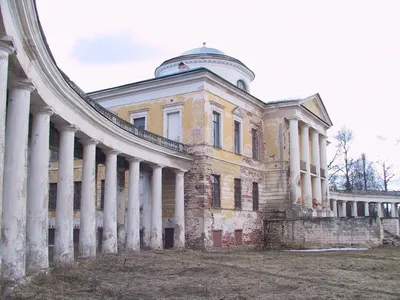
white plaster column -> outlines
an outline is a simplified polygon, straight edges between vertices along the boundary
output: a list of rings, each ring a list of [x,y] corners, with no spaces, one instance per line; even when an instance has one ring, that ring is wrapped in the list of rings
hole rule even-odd
[[[27,193],[27,154],[30,104],[30,95],[34,88],[30,82],[19,80],[12,83],[8,100],[7,116],[5,138],[4,173],[6,175],[3,179],[3,221],[1,234],[2,236],[2,252],[3,258],[2,265],[3,277],[16,280],[25,277],[26,225]]]
[[[125,166],[117,166],[117,221],[118,249],[125,249],[126,240],[125,219],[126,203],[126,199],[125,176]]]
[[[397,217],[396,212],[396,205],[395,203],[391,203],[391,216],[392,218],[396,218]]]
[[[295,205],[301,197],[300,176],[300,161],[298,129],[298,118],[289,119],[290,135],[290,187],[291,203]]]
[[[0,229],[1,231],[2,217],[2,207],[3,185],[4,159],[5,144],[6,112],[7,95],[8,75],[8,63],[9,55],[13,53],[14,49],[11,41],[1,40],[0,43]],[[0,241],[2,238],[0,233],[0,235]],[[1,256],[0,261],[1,263]]]
[[[70,263],[74,261],[73,230],[73,210],[74,188],[74,141],[77,128],[72,125],[67,125],[59,129],[60,133],[59,158],[57,189],[56,212],[54,252],[54,261],[62,263]]]
[[[332,208],[334,209],[332,209],[334,216],[334,217],[338,217],[337,204],[337,200],[333,199],[332,200]]]
[[[96,226],[96,146],[99,142],[94,139],[82,140],[83,147],[83,155],[82,178],[81,204],[80,213],[79,249],[80,256],[84,258],[94,258],[96,255],[96,233],[97,235]]]
[[[126,246],[127,250],[136,251],[140,251],[140,202],[139,195],[140,173],[140,165],[141,159],[133,158],[129,160],[129,176],[128,199],[128,205],[127,228],[127,244]]]
[[[316,177],[313,177],[313,197],[316,201],[321,203],[322,198],[321,193],[321,187],[320,166],[320,161],[319,140],[319,134],[316,130],[312,130],[311,133],[312,158],[312,164],[316,166]]]
[[[341,212],[340,217],[347,217],[346,203],[347,203],[346,201],[342,201],[341,204]]]
[[[398,203],[395,203],[395,209],[396,217],[399,217],[399,210]]]
[[[142,216],[143,238],[143,243],[145,248],[146,248],[150,247],[150,243],[152,218],[152,195],[151,190],[152,192],[151,179],[151,173],[149,172],[144,172],[142,173],[143,177],[143,205]]]
[[[158,165],[153,165],[152,184],[152,222],[150,244],[152,249],[163,249],[162,238],[162,234],[163,230],[162,225],[162,166]]]
[[[103,242],[102,249],[104,253],[118,253],[117,244],[117,159],[118,151],[114,150],[109,150],[105,152],[106,156],[105,171],[105,192],[104,199],[103,222]]]
[[[185,226],[184,203],[184,171],[180,170],[175,170],[176,177],[175,190],[175,210],[174,217],[175,221],[174,232],[174,248],[179,249],[185,249]]]
[[[326,136],[321,134],[320,137],[319,142],[320,142],[319,146],[320,150],[320,168],[324,170],[325,172],[325,178],[322,178],[322,173],[321,175],[320,170],[316,170],[320,175],[321,182],[321,189],[322,203],[324,207],[328,206],[327,203],[328,203],[329,195],[328,173],[327,160],[327,140]]]
[[[301,147],[302,159],[305,163],[307,169],[305,174],[303,174],[303,185],[304,205],[308,208],[312,208],[312,189],[310,169],[310,165],[309,144],[309,125],[307,124],[302,124],[301,129]]]
[[[49,107],[44,107],[34,114],[32,122],[30,149],[30,162],[28,170],[28,186],[27,209],[27,246],[26,250],[27,260],[27,267],[30,269],[44,269],[49,267],[48,254],[48,208],[49,186],[49,146],[50,124],[50,116],[55,112]]]
[[[357,217],[358,216],[357,205],[357,201],[352,201],[352,207],[351,212],[353,217]]]
[[[378,202],[377,203],[377,209],[378,217],[382,218],[383,217],[382,208],[382,203]]]
[[[369,202],[364,202],[364,214],[367,218],[369,215]]]

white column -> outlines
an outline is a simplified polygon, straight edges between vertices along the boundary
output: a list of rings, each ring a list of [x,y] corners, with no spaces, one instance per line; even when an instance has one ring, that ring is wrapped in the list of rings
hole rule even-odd
[[[84,258],[94,258],[96,255],[96,250],[97,246],[96,241],[96,233],[97,235],[96,226],[96,146],[99,142],[94,139],[82,140],[83,147],[83,155],[82,178],[81,204],[80,213],[79,249],[80,256]]]
[[[125,222],[126,200],[125,175],[125,166],[118,166],[117,169],[117,221],[118,249],[125,249],[126,239]]]
[[[33,90],[33,86],[27,81],[12,82],[13,86],[10,92],[8,102],[5,141],[4,171],[3,186],[3,221],[1,234],[2,236],[2,249],[3,259],[2,263],[3,273],[3,277],[11,279],[19,279],[25,276],[26,225],[27,177],[27,150],[29,125],[30,95]]]
[[[304,205],[308,208],[312,208],[312,189],[310,169],[309,145],[309,125],[307,124],[302,124],[301,129],[301,147],[302,159],[305,163],[307,169],[305,174],[303,174],[303,185]]]
[[[351,212],[353,217],[357,217],[358,216],[357,205],[357,201],[352,201],[352,207]]]
[[[289,120],[290,126],[290,183],[291,203],[295,205],[301,196],[300,177],[300,160],[298,130],[298,118],[294,118]]]
[[[149,172],[143,172],[143,199],[142,221],[143,233],[143,243],[145,248],[149,248],[150,246],[151,229],[152,219],[152,207],[151,202],[152,204],[151,182],[150,177],[151,179],[151,173]]]
[[[59,129],[60,133],[59,158],[57,189],[56,212],[55,237],[54,246],[54,262],[69,263],[74,262],[73,229],[73,210],[74,188],[74,141],[77,128],[72,125],[67,125]]]
[[[140,159],[133,158],[129,160],[130,167],[129,168],[129,176],[128,199],[127,234],[127,244],[126,246],[127,250],[136,251],[140,251],[140,205],[139,192],[140,170]]]
[[[382,208],[382,203],[378,202],[376,203],[377,205],[377,209],[378,217],[382,218],[383,217]]]
[[[175,190],[175,212],[174,217],[175,221],[174,234],[174,248],[179,249],[185,249],[185,226],[184,203],[184,171],[180,170],[175,170],[176,177]]]
[[[321,188],[320,167],[320,162],[319,141],[319,135],[317,131],[313,130],[312,130],[311,134],[312,156],[312,164],[316,166],[316,170],[317,176],[313,178],[313,199],[315,199],[322,204],[321,201]]]
[[[391,203],[391,216],[392,218],[396,218],[397,217],[396,212],[396,205],[395,203]]]
[[[332,208],[334,209],[332,209],[334,216],[334,217],[338,217],[337,204],[337,200],[333,199],[332,200]]]
[[[152,222],[150,244],[152,249],[163,249],[162,238],[162,230],[163,232],[162,223],[162,166],[157,165],[153,166],[152,183]]]
[[[0,41],[0,104],[0,230],[1,232],[2,216],[2,206],[3,184],[4,159],[5,141],[6,110],[7,94],[8,72],[8,61],[9,55],[13,53],[14,49],[10,41]],[[0,235],[0,241],[2,238],[0,233]],[[0,261],[1,263],[1,256]]]
[[[117,253],[118,249],[117,248],[117,157],[118,151],[114,150],[110,150],[105,152],[106,156],[105,173],[105,192],[104,199],[103,222],[103,242],[102,249],[104,253]]]
[[[322,203],[323,207],[326,207],[328,202],[329,197],[328,193],[329,193],[328,179],[327,156],[327,151],[326,147],[327,141],[326,136],[325,136],[321,134],[319,142],[320,142],[319,149],[320,147],[320,168],[324,170],[325,172],[325,178],[322,178],[322,174],[320,174],[320,171],[321,170],[317,170],[317,171],[320,175],[321,182],[321,189]]]
[[[369,202],[364,202],[364,214],[367,218],[369,215]]]
[[[43,269],[49,267],[48,256],[48,199],[49,193],[48,189],[49,185],[49,146],[50,124],[50,117],[54,111],[49,107],[45,107],[34,114],[32,122],[30,149],[30,162],[28,170],[28,187],[27,210],[27,267],[31,269]]]
[[[399,217],[399,210],[398,203],[395,203],[395,209],[396,217]]]
[[[347,202],[346,201],[342,201],[341,204],[341,213],[340,217],[347,217],[347,213],[346,204]]]

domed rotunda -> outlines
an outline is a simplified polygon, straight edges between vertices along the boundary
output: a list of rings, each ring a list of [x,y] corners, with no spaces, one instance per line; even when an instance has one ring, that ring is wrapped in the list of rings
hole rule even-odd
[[[224,79],[237,86],[241,89],[249,93],[250,91],[250,83],[255,79],[255,74],[247,66],[237,59],[227,55],[223,51],[213,48],[207,47],[205,42],[202,47],[192,49],[184,52],[178,56],[165,61],[155,70],[155,76],[160,77],[173,74],[198,68],[206,68],[220,76]]]

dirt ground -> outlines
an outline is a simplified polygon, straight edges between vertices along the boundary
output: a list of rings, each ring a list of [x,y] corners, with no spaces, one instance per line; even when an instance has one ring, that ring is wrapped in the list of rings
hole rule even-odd
[[[126,254],[100,256],[95,260],[75,263],[75,265],[53,268],[48,275],[38,275],[28,284],[16,288],[11,295],[2,299],[225,299],[391,299],[400,299],[400,248],[380,248],[367,251],[316,253],[291,253],[279,251],[267,251],[244,249],[235,249],[207,252],[144,251],[136,254]]]

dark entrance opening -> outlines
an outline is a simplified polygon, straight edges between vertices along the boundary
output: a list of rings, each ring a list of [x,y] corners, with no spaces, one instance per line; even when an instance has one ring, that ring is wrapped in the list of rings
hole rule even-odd
[[[174,228],[165,228],[165,241],[164,248],[167,249],[173,248],[174,244]]]

